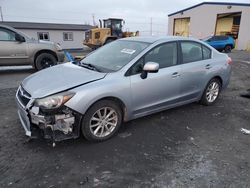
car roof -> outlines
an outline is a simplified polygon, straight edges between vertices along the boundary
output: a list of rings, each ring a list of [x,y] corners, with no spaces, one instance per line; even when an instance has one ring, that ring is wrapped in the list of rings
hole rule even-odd
[[[14,31],[18,33],[20,32],[16,29],[10,26],[6,25],[0,24],[0,27]]]
[[[6,25],[0,24],[0,27],[9,28],[7,29],[12,29],[14,28]]]
[[[224,35],[213,35],[216,37],[228,37],[230,36]]]
[[[166,42],[180,40],[185,40],[196,41],[200,41],[198,40],[197,40],[191,37],[187,37],[175,36],[152,36],[144,37],[141,36],[137,37],[131,37],[120,39],[121,40],[131,41],[142,42],[150,43],[161,42]]]

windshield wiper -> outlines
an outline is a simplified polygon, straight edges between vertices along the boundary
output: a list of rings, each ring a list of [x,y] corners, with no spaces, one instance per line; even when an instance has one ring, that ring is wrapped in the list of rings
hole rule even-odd
[[[79,65],[88,69],[93,70],[100,72],[100,71],[95,65],[88,63],[80,63]]]

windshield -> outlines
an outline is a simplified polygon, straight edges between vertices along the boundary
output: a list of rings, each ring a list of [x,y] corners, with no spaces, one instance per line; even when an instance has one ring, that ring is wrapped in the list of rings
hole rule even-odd
[[[19,30],[15,30],[13,29],[15,32],[20,34],[27,39],[31,40],[32,38],[25,33]]]
[[[117,30],[122,30],[122,25],[120,20],[114,20],[112,26],[113,24],[112,29]]]
[[[91,54],[81,61],[81,63],[86,64],[90,64],[98,68],[100,71],[105,72],[112,72],[117,71],[127,64],[141,52],[148,46],[151,45],[148,43],[122,40],[119,40],[112,42],[102,47],[96,51]]]
[[[23,31],[17,31],[27,39],[31,39],[29,40],[33,39],[25,33],[21,32]]]
[[[212,38],[212,36],[207,37],[200,40],[205,41],[206,41]]]

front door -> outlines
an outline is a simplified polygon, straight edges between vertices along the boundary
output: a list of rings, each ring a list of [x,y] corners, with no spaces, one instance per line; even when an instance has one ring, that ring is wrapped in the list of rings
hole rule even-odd
[[[178,97],[180,93],[180,78],[179,74],[181,70],[180,67],[182,65],[178,65],[177,44],[178,43],[172,42],[163,44],[154,48],[150,51],[136,63],[131,69],[130,81],[131,83],[131,95],[133,110],[133,117],[139,117],[163,109],[169,106],[173,105],[178,102]],[[160,68],[158,73],[148,73],[147,79],[143,79],[140,77],[143,66],[146,62],[154,62],[158,63]]]
[[[26,64],[28,63],[27,44],[26,42],[20,42],[16,41],[14,32],[4,28],[0,27],[0,65],[21,65]]]

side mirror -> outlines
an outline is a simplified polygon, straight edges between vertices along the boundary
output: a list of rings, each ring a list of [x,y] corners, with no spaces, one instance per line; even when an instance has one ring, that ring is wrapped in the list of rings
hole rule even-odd
[[[25,42],[25,38],[19,34],[17,32],[15,35],[15,40],[19,42]]]
[[[157,73],[159,70],[159,64],[154,62],[148,62],[144,65],[143,70],[141,74],[141,78],[144,79],[148,78],[147,77],[147,74],[150,73]]]

